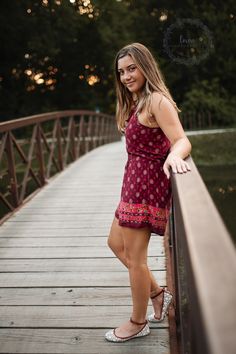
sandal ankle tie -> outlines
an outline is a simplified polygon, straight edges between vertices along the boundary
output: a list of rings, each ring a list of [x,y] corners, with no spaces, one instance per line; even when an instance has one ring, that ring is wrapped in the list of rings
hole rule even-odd
[[[143,325],[147,323],[149,321],[145,320],[145,322],[141,323],[134,321],[133,320],[131,316],[130,318],[130,322],[137,325]]]
[[[152,299],[156,298],[157,297],[163,292],[164,292],[164,291],[163,287],[162,290],[155,295],[150,297]]]

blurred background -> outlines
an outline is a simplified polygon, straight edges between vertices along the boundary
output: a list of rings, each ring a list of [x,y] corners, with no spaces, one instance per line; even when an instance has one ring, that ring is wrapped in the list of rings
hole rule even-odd
[[[133,42],[140,42],[147,46],[155,56],[164,75],[166,83],[181,110],[180,117],[185,130],[199,132],[189,137],[193,145],[192,156],[232,235],[236,232],[234,211],[236,207],[236,173],[235,152],[236,148],[235,117],[236,106],[235,93],[236,74],[235,53],[236,40],[235,21],[235,2],[228,0],[223,2],[187,0],[178,1],[130,0],[13,0],[9,1],[4,0],[0,1],[0,43],[1,47],[0,64],[0,122],[34,114],[71,109],[86,109],[114,115],[116,100],[114,86],[114,58],[120,47]],[[223,129],[223,133],[217,133],[201,134],[201,130],[219,129]]]
[[[235,123],[235,52],[236,44],[234,2],[228,0],[220,4],[216,1],[199,1],[113,0],[13,0],[9,1],[3,0],[0,3],[0,41],[1,45],[0,68],[0,118],[4,120],[43,112],[73,108],[96,109],[114,114],[115,103],[113,63],[116,52],[123,46],[134,41],[143,43],[152,51],[157,60],[175,99],[183,111],[194,114],[198,112],[207,111],[214,116],[212,125],[228,126]],[[181,53],[173,53],[170,47],[177,44],[177,39],[179,45],[192,44],[189,53],[182,53],[186,57],[179,61]],[[207,43],[200,53],[192,52],[198,46],[192,42],[198,37]],[[184,19],[199,20],[199,24],[184,24]],[[182,34],[177,25],[177,20],[182,20]],[[194,63],[194,54],[197,58]]]

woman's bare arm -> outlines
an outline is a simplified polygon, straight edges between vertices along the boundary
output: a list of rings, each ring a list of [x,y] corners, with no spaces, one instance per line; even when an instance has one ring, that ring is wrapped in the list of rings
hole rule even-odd
[[[151,111],[155,118],[158,124],[165,134],[169,140],[171,144],[171,148],[169,153],[164,164],[163,169],[169,179],[170,174],[169,170],[171,166],[173,173],[181,173],[185,172],[190,171],[190,167],[188,163],[184,159],[190,154],[191,150],[191,144],[189,140],[186,136],[178,116],[177,112],[170,101],[165,97],[156,92],[152,93],[152,102]]]

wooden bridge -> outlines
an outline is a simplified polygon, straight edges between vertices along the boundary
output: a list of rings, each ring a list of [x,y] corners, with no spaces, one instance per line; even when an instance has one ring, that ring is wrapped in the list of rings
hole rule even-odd
[[[128,353],[143,354],[161,353],[233,354],[235,346],[235,305],[236,265],[235,250],[228,234],[191,159],[192,174],[172,176],[173,202],[169,233],[164,238],[153,235],[150,240],[148,263],[161,286],[167,286],[175,295],[176,310],[172,307],[165,321],[157,325],[151,325],[151,334],[145,338],[120,344],[107,343],[103,334],[109,329],[119,325],[129,317],[131,309],[131,298],[127,269],[115,258],[106,243],[109,230],[119,198],[126,155],[124,143],[117,134],[114,120],[108,116],[85,111],[70,111],[37,116],[0,124],[1,141],[0,154],[2,183],[1,198],[3,203],[2,216],[10,211],[2,220],[0,237],[0,353],[69,353],[92,354]]]

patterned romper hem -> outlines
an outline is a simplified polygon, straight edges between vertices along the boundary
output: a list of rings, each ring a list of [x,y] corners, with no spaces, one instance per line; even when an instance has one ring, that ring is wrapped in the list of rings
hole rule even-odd
[[[115,212],[115,216],[119,221],[119,225],[122,226],[138,229],[146,227],[149,227],[152,233],[155,233],[160,235],[164,235],[167,220],[169,215],[168,211],[164,208],[158,208],[150,205],[142,204],[134,204],[126,203],[121,201],[118,207]]]

